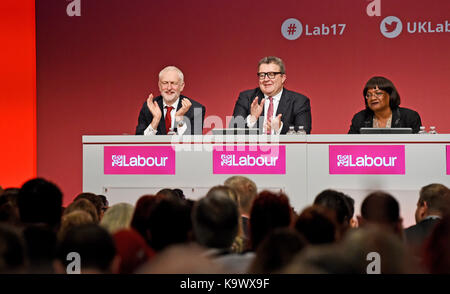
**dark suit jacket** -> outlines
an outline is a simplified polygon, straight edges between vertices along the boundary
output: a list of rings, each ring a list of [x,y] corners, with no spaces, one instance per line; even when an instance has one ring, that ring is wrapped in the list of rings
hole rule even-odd
[[[309,98],[301,94],[284,89],[278,106],[276,115],[282,114],[283,127],[280,134],[286,134],[289,129],[289,126],[293,125],[297,129],[298,126],[303,126],[309,135],[311,131],[311,111]],[[264,95],[259,87],[255,89],[241,92],[235,105],[233,113],[234,118],[240,117],[244,119],[245,123],[244,125],[238,125],[234,122],[229,123],[231,128],[240,127],[247,127],[246,119],[249,114],[250,116],[251,104],[257,95],[259,104],[264,97]],[[257,122],[257,127],[262,130],[262,123],[259,122],[264,120],[264,110]]]
[[[204,117],[206,111],[205,106],[197,102],[192,99],[182,95],[180,95],[180,100],[177,107],[176,112],[180,109],[182,105],[181,100],[183,97],[189,99],[192,105],[185,115],[185,117],[190,121],[186,121],[188,127],[185,133],[187,135],[193,134],[197,134],[201,135],[202,133]],[[136,135],[143,135],[145,130],[151,123],[153,119],[153,116],[147,106],[147,101],[145,101],[140,111],[138,120],[138,124],[136,128]],[[161,119],[157,128],[157,135],[167,135],[166,131],[165,120],[164,115]],[[161,110],[162,114],[164,114],[163,107],[163,99],[161,95],[153,99],[158,103]],[[176,130],[176,123],[175,125],[175,132]]]
[[[419,250],[427,238],[431,233],[436,224],[441,220],[439,219],[426,219],[404,230],[405,236],[406,241],[409,246],[417,250]]]
[[[398,107],[392,111],[392,119],[391,128],[412,128],[413,133],[418,133],[421,125],[421,119],[419,115],[416,111],[410,109]],[[354,115],[352,122],[350,127],[349,134],[360,134],[360,127],[373,127],[373,113],[370,109],[366,109],[361,111]]]

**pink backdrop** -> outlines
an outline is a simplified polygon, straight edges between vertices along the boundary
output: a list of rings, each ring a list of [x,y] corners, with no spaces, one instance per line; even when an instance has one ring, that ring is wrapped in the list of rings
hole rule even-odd
[[[157,74],[165,65],[176,65],[184,71],[186,84],[184,94],[206,105],[206,115],[216,115],[222,118],[232,113],[235,101],[240,91],[256,87],[256,66],[259,59],[267,55],[276,55],[285,60],[287,73],[287,88],[305,94],[311,99],[312,115],[312,133],[347,133],[352,115],[363,108],[362,87],[371,76],[380,75],[390,78],[397,87],[402,99],[402,106],[418,110],[425,126],[435,125],[440,133],[450,133],[449,103],[450,83],[449,33],[406,33],[407,21],[430,21],[434,24],[450,21],[450,0],[425,1],[421,0],[381,1],[381,16],[369,17],[365,10],[370,1],[362,0],[285,0],[279,1],[257,0],[193,0],[155,1],[133,0],[81,0],[81,16],[68,17],[65,7],[71,2],[56,0],[37,0],[36,7],[37,63],[37,173],[58,183],[64,191],[66,205],[82,188],[82,135],[134,134],[140,108],[150,92],[158,95]],[[403,21],[403,32],[395,39],[385,38],[380,32],[380,23],[386,16],[398,16]],[[330,36],[305,36],[305,24],[309,27],[346,23],[344,35]],[[304,31],[301,37],[290,42],[281,35],[281,25],[287,18],[295,18],[301,21]]]

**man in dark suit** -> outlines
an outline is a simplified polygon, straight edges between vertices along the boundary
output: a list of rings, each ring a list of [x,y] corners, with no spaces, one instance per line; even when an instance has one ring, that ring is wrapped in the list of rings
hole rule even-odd
[[[267,134],[286,134],[290,126],[294,126],[296,130],[299,126],[303,126],[308,135],[311,131],[311,113],[310,102],[308,98],[301,94],[287,90],[283,87],[286,80],[285,66],[281,58],[270,56],[260,60],[258,67],[259,88],[254,89],[241,92],[234,108],[233,115],[233,119],[230,124],[230,127],[247,128],[258,128]]]
[[[166,135],[172,130],[180,135],[185,134],[202,134],[203,124],[205,113],[205,107],[192,99],[182,95],[181,92],[184,87],[184,76],[180,69],[173,66],[168,66],[159,73],[159,88],[161,95],[155,98],[150,94],[147,100],[143,105],[140,112],[136,129],[136,135]]]
[[[445,186],[441,184],[432,184],[425,186],[420,190],[420,194],[415,215],[416,220],[416,224],[404,230],[407,244],[418,254],[424,242],[431,233],[434,227],[440,220],[446,212],[448,212],[450,204],[450,190]]]

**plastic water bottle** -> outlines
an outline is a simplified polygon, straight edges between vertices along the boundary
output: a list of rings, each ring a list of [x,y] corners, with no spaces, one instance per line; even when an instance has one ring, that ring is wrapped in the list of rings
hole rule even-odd
[[[304,130],[304,126],[299,126],[298,129],[297,134],[300,135],[305,135],[307,134],[305,128]]]
[[[290,126],[288,132],[285,134],[290,135],[296,134],[294,127],[295,126]]]
[[[425,126],[420,126],[420,130],[419,130],[418,134],[427,134]]]
[[[430,126],[430,129],[429,134],[437,134],[435,126]]]

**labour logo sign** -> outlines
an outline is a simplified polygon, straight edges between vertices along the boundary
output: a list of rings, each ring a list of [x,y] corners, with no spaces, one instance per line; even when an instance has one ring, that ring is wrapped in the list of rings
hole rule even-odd
[[[329,145],[329,168],[330,174],[405,174],[405,149],[404,145]]]
[[[169,146],[104,146],[104,174],[175,174],[175,152],[173,148]]]
[[[261,146],[213,146],[213,174],[286,174],[286,153],[285,146]]]

